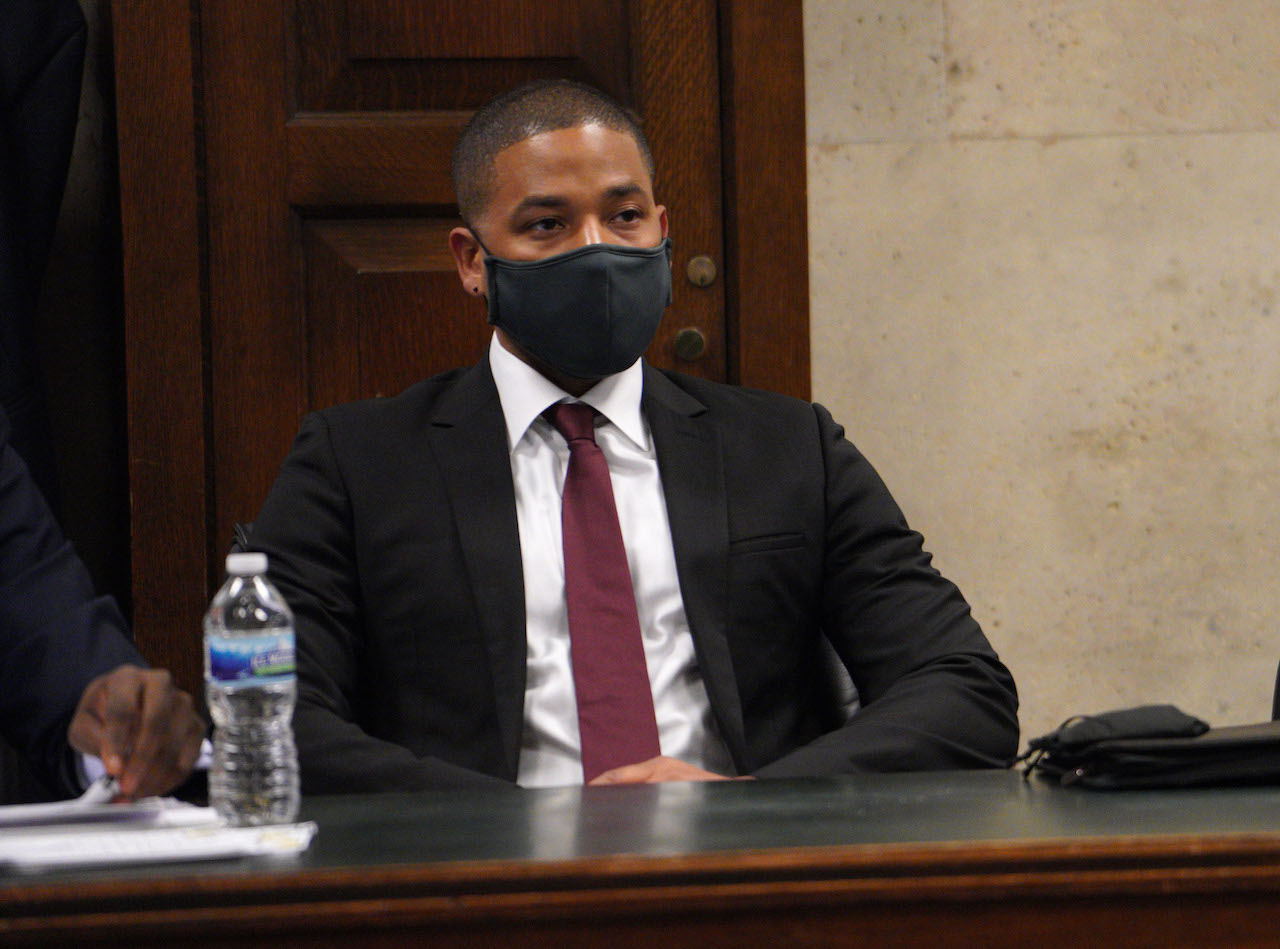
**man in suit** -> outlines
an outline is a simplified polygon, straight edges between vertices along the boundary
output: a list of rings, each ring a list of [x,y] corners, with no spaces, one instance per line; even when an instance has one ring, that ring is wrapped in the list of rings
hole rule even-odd
[[[308,416],[255,525],[253,540],[297,616],[299,693],[295,724],[305,793],[504,782],[523,786],[837,774],[854,771],[1008,766],[1018,742],[1015,687],[955,587],[939,575],[880,480],[822,407],[657,370],[639,360],[670,297],[666,210],[654,200],[652,159],[633,116],[590,87],[554,81],[514,90],[477,112],[454,152],[454,181],[464,222],[449,238],[464,292],[486,299],[495,334],[485,361],[426,380],[396,397],[333,408]],[[607,670],[605,688],[578,677],[587,655],[576,580],[605,547],[591,540],[586,560],[569,548],[584,521],[591,530],[614,514],[570,518],[570,488],[582,439],[592,440],[605,460],[630,583],[623,582],[643,664],[645,710],[620,726],[654,736],[601,771],[583,760],[623,676]],[[822,688],[825,639],[849,671],[862,706],[844,721]],[[587,433],[562,427],[560,404],[586,403]],[[583,692],[602,695],[603,709],[582,704]]]
[[[174,686],[167,671],[150,669],[129,640],[123,618],[112,599],[95,596],[88,573],[57,526],[27,468],[11,446],[8,417],[0,409],[0,729],[57,794],[74,797],[84,789],[83,760],[72,751],[99,759],[103,769],[118,779],[121,797],[129,799],[162,793],[178,785],[191,770],[206,727],[194,711],[191,697]]]

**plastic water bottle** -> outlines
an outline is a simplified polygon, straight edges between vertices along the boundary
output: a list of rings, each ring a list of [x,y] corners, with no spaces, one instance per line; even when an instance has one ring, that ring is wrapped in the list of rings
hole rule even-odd
[[[214,754],[209,776],[210,805],[231,825],[256,825],[292,822],[300,805],[297,755],[291,721],[296,695],[294,623],[292,613],[277,589],[266,579],[267,557],[260,553],[237,553],[226,557],[227,580],[215,596],[204,619],[206,698],[214,720]]]

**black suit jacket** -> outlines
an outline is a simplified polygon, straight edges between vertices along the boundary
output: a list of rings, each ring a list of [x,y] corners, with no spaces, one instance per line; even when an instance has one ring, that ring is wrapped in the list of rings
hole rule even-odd
[[[718,725],[739,772],[766,776],[1007,765],[1017,748],[1015,688],[954,586],[939,575],[875,472],[821,407],[781,396],[712,383],[645,367],[643,407],[654,438],[670,520],[681,588],[700,669]],[[413,788],[516,777],[521,737],[526,655],[523,581],[513,485],[499,398],[486,362],[421,382],[398,397],[340,406],[309,415],[254,526],[253,545],[270,556],[270,573],[298,615],[299,699],[295,722],[305,792]],[[838,727],[822,681],[820,640],[825,634],[850,671],[863,706],[848,724]]]
[[[128,639],[124,620],[112,599],[96,596],[86,569],[58,528],[23,461],[9,445],[9,422],[0,410],[0,730],[57,791],[69,796],[80,792],[71,770],[71,755],[66,737],[67,728],[84,689],[93,678],[123,663],[146,664]]]
[[[39,287],[46,271],[76,130],[87,27],[77,0],[3,0],[0,4],[0,402],[10,417],[12,446],[22,455],[45,492],[53,489],[52,450],[48,441],[33,324]]]

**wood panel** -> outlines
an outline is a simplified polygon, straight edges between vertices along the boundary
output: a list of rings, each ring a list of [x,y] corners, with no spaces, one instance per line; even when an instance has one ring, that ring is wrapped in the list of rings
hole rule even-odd
[[[726,162],[725,176],[726,294],[727,331],[730,341],[729,380],[742,384],[810,399],[809,298],[808,280],[805,98],[803,69],[793,69],[790,64],[803,63],[803,29],[801,4],[728,3],[722,5],[722,106]]]
[[[288,154],[285,130],[289,117],[289,63],[283,55],[291,31],[284,3],[240,0],[199,0],[202,102],[204,107],[205,205],[207,209],[209,294],[206,312],[210,387],[207,407],[212,443],[212,495],[210,591],[222,575],[221,554],[230,542],[234,523],[252,521],[306,410],[305,324],[298,243],[301,222],[286,202]]]
[[[471,113],[464,111],[437,112],[361,113],[309,113],[297,115],[285,125],[288,159],[286,199],[291,207],[312,209],[316,213],[345,206],[415,209],[453,209],[454,196],[450,178],[451,149]]]
[[[489,335],[482,303],[457,292],[457,275],[445,241],[453,220],[310,221],[305,230],[309,322],[308,327],[310,403],[328,405],[372,395],[392,395],[430,374],[456,367],[455,354],[468,353],[472,363],[482,357]],[[452,309],[441,313],[440,300],[453,301]]]
[[[200,618],[206,603],[209,548],[208,433],[205,426],[206,386],[203,267],[205,226],[201,219],[194,63],[189,10],[183,5],[142,0],[116,0],[112,13],[117,88],[134,107],[120,108],[117,123],[120,174],[133,593],[133,624],[140,646],[151,661],[167,666],[186,687],[195,689],[203,672],[197,644]]]
[[[349,0],[345,47],[351,59],[380,60],[411,59],[552,58],[576,58],[599,22],[621,24],[625,21],[625,4],[614,0],[563,0],[537,9],[473,3],[463,0],[407,5],[396,0]],[[615,32],[614,39],[621,39],[621,31]]]
[[[715,3],[662,0],[635,4],[635,47],[645,53],[636,64],[638,95],[633,105],[643,118],[657,168],[654,185],[657,199],[667,206],[673,243],[673,301],[646,356],[655,365],[721,381],[727,380],[724,281],[704,287],[694,286],[685,276],[691,258],[706,254],[722,267],[724,231],[722,193],[724,178],[720,137],[719,54],[716,44],[717,14]],[[695,362],[684,362],[675,355],[674,339],[679,329],[697,328],[707,340],[704,354]]]
[[[565,77],[593,83],[627,104],[632,102],[631,5],[624,0],[558,0],[548,3],[497,0],[484,4],[455,0],[416,3],[405,0],[310,0],[297,6],[295,110],[304,111],[358,111],[386,108],[392,103],[417,103],[420,109],[475,109],[497,94],[531,78]]]

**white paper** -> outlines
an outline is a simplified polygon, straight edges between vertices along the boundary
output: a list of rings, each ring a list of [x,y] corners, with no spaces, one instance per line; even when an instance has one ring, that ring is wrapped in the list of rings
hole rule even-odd
[[[313,822],[259,827],[228,827],[211,807],[200,807],[171,798],[152,797],[129,803],[102,803],[101,789],[89,788],[81,798],[45,804],[0,806],[0,870],[30,872],[59,867],[121,865],[298,853],[307,848],[317,828]]]
[[[36,804],[0,806],[0,828],[10,828],[95,823],[117,824],[122,823],[169,826],[188,824],[213,824],[220,820],[211,808],[202,808],[170,798],[151,797],[128,803],[87,803],[82,799]]]
[[[192,826],[152,826],[108,825],[110,829],[91,825],[37,829],[26,828],[0,837],[0,868],[26,873],[57,868],[130,865],[149,863],[205,860],[264,855],[276,856],[298,853],[307,848],[317,829],[314,822],[262,827]]]

